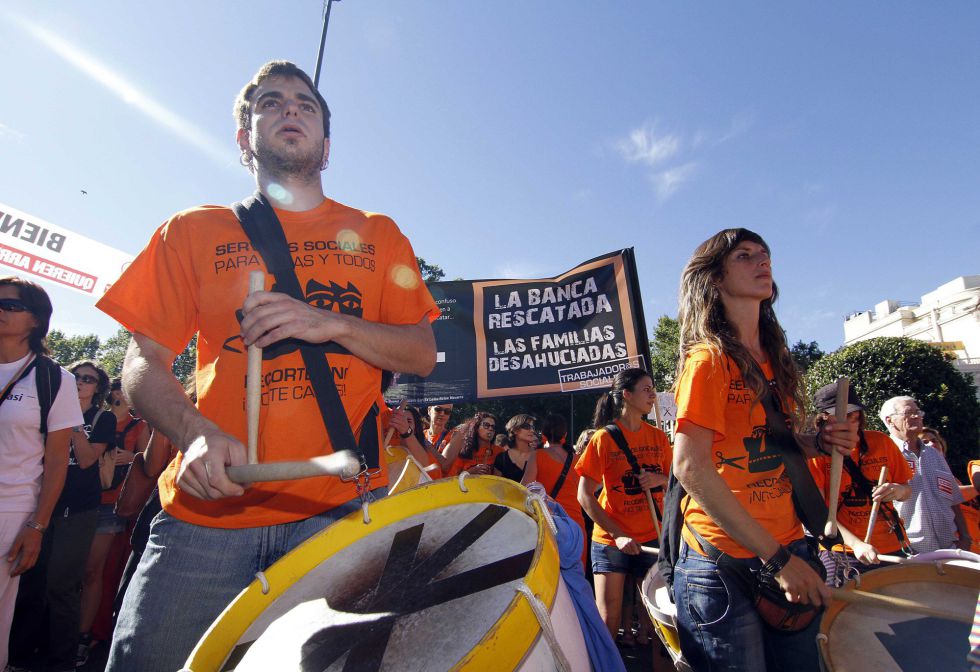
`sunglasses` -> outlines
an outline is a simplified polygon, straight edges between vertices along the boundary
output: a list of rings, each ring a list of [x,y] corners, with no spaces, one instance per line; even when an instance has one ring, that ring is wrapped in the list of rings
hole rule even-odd
[[[484,422],[483,422],[479,424],[481,428],[489,430],[494,430],[496,426],[494,423]]]
[[[536,430],[536,425],[532,423],[524,423],[515,428],[515,430],[532,430],[532,431]]]
[[[3,299],[0,299],[0,311],[16,313],[25,312],[29,312],[30,310],[26,304],[17,299],[12,299],[7,298]]]
[[[444,408],[440,407],[435,407],[433,411],[437,414],[443,414],[448,415],[451,413],[451,409]]]
[[[87,384],[95,384],[99,381],[98,377],[87,374],[77,375],[75,375],[76,380],[82,383]]]

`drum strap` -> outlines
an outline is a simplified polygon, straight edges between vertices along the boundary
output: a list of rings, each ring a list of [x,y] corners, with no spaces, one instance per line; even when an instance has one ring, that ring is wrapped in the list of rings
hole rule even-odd
[[[844,456],[843,465],[847,471],[858,493],[865,499],[870,500],[874,488],[876,484],[871,482],[863,473],[858,464],[854,463],[850,456]],[[891,502],[882,502],[879,511],[888,523],[890,529],[896,537],[902,548],[905,549],[908,543],[904,527]]]
[[[550,498],[555,499],[560,491],[565,482],[574,456],[574,452],[566,449],[568,453],[561,472],[550,493]]]
[[[632,471],[638,477],[642,470],[642,468],[630,447],[623,433],[617,424],[611,423],[604,428],[612,437],[624,455]],[[656,499],[653,499],[653,505],[658,519],[662,519],[663,517],[657,506]],[[655,488],[651,488],[651,493],[663,491],[663,486],[659,486]]]
[[[284,346],[299,347],[327,433],[334,451],[351,450],[357,455],[361,463],[362,473],[379,467],[379,446],[377,426],[378,406],[374,403],[361,424],[360,440],[356,439],[339,394],[327,356],[327,351],[350,354],[347,350],[334,343],[316,345],[294,339],[289,339],[269,347]],[[275,278],[275,289],[305,303],[306,299],[296,275],[293,261],[283,229],[271,205],[261,191],[231,206],[255,250],[259,252],[268,270]]]
[[[827,505],[808,468],[805,457],[790,429],[790,420],[778,406],[778,401],[772,389],[771,380],[760,400],[766,413],[767,434],[766,439],[781,450],[785,471],[792,484],[792,498],[797,514],[808,531],[828,550],[839,544],[845,543],[839,533],[834,537],[829,537],[824,534],[824,527],[829,514]]]

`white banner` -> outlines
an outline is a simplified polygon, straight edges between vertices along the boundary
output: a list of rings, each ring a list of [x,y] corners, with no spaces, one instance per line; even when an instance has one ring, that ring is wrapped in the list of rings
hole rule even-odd
[[[42,280],[98,298],[106,291],[133,259],[132,255],[95,241],[82,235],[25,213],[0,202],[0,272],[9,268],[14,274]]]

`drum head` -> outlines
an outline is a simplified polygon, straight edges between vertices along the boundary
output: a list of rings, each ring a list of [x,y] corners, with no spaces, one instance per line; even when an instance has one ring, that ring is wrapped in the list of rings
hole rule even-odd
[[[821,630],[820,648],[826,667],[834,671],[855,672],[899,670],[909,671],[932,670],[947,672],[970,669],[967,662],[969,624],[903,611],[892,607],[882,608],[836,601],[824,615]],[[980,589],[980,572],[960,567],[906,564],[901,566],[877,570],[862,575],[860,590],[903,598],[970,617],[974,614]]]
[[[196,649],[188,663],[220,656],[216,669],[228,670],[448,670],[473,657],[475,652],[489,652],[515,666],[538,635],[532,615],[522,623],[523,636],[497,641],[505,615],[524,606],[515,589],[526,581],[537,594],[554,596],[558,581],[556,548],[539,523],[522,509],[525,490],[495,477],[468,480],[472,497],[460,493],[455,480],[434,482],[371,505],[372,524],[364,525],[359,512],[339,521],[293,551],[266,572],[270,585],[288,582],[278,595],[263,596],[254,583],[225,611]],[[551,541],[546,553],[556,569],[539,573],[543,538]],[[208,669],[209,664],[188,665],[192,670]]]

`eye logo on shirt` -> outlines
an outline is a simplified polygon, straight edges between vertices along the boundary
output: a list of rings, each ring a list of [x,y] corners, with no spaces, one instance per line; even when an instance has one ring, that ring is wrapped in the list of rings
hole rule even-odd
[[[778,447],[769,448],[766,444],[767,429],[765,425],[753,427],[752,436],[743,438],[743,444],[749,456],[748,463],[748,472],[753,473],[762,473],[777,469],[782,463],[782,454]]]
[[[305,301],[314,308],[363,318],[362,293],[352,282],[347,282],[346,287],[329,280],[327,285],[311,279],[307,284],[305,290]],[[301,344],[297,339],[286,339],[262,349],[263,360],[272,360],[297,350]],[[225,339],[222,349],[241,354],[246,350],[240,333]],[[329,343],[322,346],[324,352],[348,354],[347,349],[335,343]],[[235,312],[239,326],[245,316],[240,308]],[[273,285],[272,291],[277,291],[277,285]]]
[[[859,493],[857,488],[854,483],[851,483],[849,487],[841,492],[841,496],[845,507],[861,507],[867,505],[869,501],[868,497]]]
[[[625,472],[621,478],[622,486],[624,494],[629,495],[638,495],[642,493],[642,489],[640,486],[638,476],[630,469]],[[663,473],[661,467],[655,464],[641,464],[640,466],[644,471],[656,473]],[[650,492],[659,492],[663,490],[662,485],[656,488],[652,488]]]

